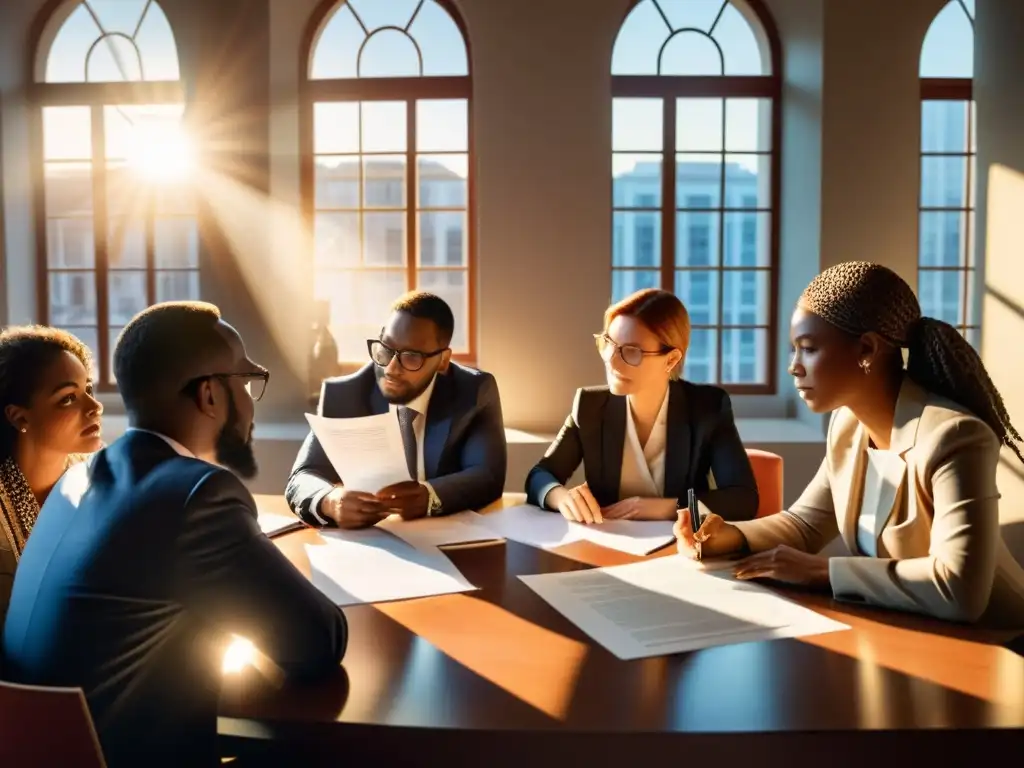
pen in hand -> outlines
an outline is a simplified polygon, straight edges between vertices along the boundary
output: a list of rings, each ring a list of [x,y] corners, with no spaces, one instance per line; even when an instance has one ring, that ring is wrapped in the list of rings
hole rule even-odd
[[[691,525],[691,529],[694,537],[695,548],[698,562],[702,560],[701,542],[696,537],[701,526],[700,513],[694,489],[689,489],[687,497],[688,499],[688,511]]]

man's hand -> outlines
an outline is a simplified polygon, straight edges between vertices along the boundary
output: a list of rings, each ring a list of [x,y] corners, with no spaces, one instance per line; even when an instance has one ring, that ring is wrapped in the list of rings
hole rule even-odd
[[[390,512],[397,512],[405,521],[425,517],[428,512],[430,497],[429,491],[425,484],[414,481],[405,481],[388,486],[377,492],[376,499]]]
[[[321,500],[319,512],[321,516],[330,519],[343,529],[355,529],[372,527],[390,514],[386,506],[371,494],[348,490],[342,486],[336,486]]]

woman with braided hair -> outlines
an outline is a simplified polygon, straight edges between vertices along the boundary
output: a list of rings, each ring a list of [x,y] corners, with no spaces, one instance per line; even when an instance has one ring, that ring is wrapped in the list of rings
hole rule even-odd
[[[942,619],[998,626],[1024,627],[1024,572],[1003,543],[999,528],[996,471],[1002,445],[1023,461],[1018,435],[977,353],[950,324],[923,316],[911,287],[891,269],[867,262],[846,262],[820,273],[803,292],[791,321],[793,356],[789,369],[802,399],[816,413],[831,412],[825,458],[812,482],[790,510],[758,520],[730,523],[710,514],[694,536],[685,509],[675,527],[681,554],[695,557],[747,553],[734,567],[738,579],[768,579],[831,590],[835,598],[930,615]],[[815,554],[839,534],[853,556],[828,558]]]

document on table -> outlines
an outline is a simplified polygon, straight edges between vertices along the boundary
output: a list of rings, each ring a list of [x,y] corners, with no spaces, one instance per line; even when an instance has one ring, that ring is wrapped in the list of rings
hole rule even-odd
[[[721,570],[709,572],[683,564],[680,556],[669,556],[623,566],[518,577],[542,598],[618,658],[626,660],[670,654],[720,645],[826,633],[850,628],[818,614],[776,594],[762,585],[724,577]]]
[[[349,418],[328,418],[311,414],[305,414],[310,426],[346,488],[374,494],[385,486],[411,480],[398,421],[394,413],[389,412],[373,416]]]
[[[305,545],[310,564],[312,584],[340,607],[470,591],[476,589],[447,558],[436,548],[431,551],[420,550],[382,531],[371,529],[356,531],[331,531],[322,533],[325,545]]]
[[[653,521],[609,520],[604,523],[590,525],[568,521],[559,514],[528,505],[519,505],[483,515],[477,515],[481,523],[507,539],[546,549],[586,539],[600,545],[639,556],[646,555],[674,541],[673,521]]]
[[[397,515],[392,515],[379,523],[375,528],[384,530],[401,539],[417,549],[431,550],[443,546],[455,544],[500,540],[502,537],[477,521],[478,516],[470,512],[461,512],[454,514],[406,521]]]
[[[264,512],[258,510],[258,516],[257,521],[261,530],[266,536],[271,537],[304,528],[305,524],[295,515]]]

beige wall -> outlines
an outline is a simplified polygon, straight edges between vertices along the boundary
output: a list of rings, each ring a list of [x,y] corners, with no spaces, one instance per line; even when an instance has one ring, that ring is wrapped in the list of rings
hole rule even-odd
[[[498,376],[508,426],[549,434],[562,421],[576,386],[601,381],[601,368],[589,340],[610,295],[610,54],[628,0],[456,0],[470,32],[473,71],[477,188],[479,365]],[[790,309],[805,284],[822,266],[852,257],[887,262],[913,281],[916,253],[919,111],[917,96],[918,55],[926,28],[944,0],[766,0],[783,43],[783,121],[779,325],[785,332]],[[211,232],[203,257],[212,299],[219,301],[275,373],[268,402],[259,406],[262,421],[297,422],[301,411],[309,262],[297,231],[299,46],[316,0],[162,0],[178,34],[186,69],[197,76],[197,112],[234,142],[224,162],[247,181],[239,201],[271,194],[267,215],[240,233]],[[8,320],[33,318],[34,274],[30,201],[24,194],[28,172],[22,92],[25,30],[40,0],[0,4],[0,83],[2,99],[3,246]],[[775,450],[786,458],[786,500],[800,492],[822,455],[821,424],[794,397],[784,369],[789,340],[779,334],[778,396],[734,399],[742,433],[750,444]],[[537,442],[518,444],[515,467],[526,466],[544,447]],[[268,466],[266,483],[273,487],[288,469],[279,457]],[[519,469],[509,474],[511,487],[521,482]],[[274,455],[290,455],[290,443]]]
[[[1024,333],[1024,259],[1021,252],[1024,241],[1024,110],[1024,48],[1019,37],[1024,27],[1024,4],[992,0],[977,1],[975,61],[975,93],[978,127],[978,250],[984,266],[982,332],[982,358],[1019,430],[1024,428],[1024,362],[1015,352]],[[1024,467],[1010,451],[1005,449],[998,479],[1004,535],[1018,559],[1024,562]]]

